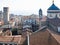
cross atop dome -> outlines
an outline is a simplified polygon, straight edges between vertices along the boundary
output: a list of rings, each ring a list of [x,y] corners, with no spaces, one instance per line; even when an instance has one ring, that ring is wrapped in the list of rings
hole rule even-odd
[[[54,5],[54,0],[52,2]]]

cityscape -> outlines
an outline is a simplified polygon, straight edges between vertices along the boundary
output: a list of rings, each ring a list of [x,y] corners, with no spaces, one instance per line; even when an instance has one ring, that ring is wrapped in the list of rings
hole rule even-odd
[[[11,13],[9,13],[9,7],[3,7],[3,12],[1,9],[0,12],[0,45],[60,45],[60,11],[59,6],[58,8],[55,4],[55,1],[53,0],[52,3],[52,4],[47,10],[47,15],[45,15],[44,16],[43,11],[41,7],[38,11],[38,14],[34,14],[34,13],[30,15],[20,15],[22,14],[19,15]]]

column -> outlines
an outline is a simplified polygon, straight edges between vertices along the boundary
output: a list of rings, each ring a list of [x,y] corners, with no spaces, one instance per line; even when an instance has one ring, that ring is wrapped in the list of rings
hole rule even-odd
[[[6,45],[4,43],[1,44]]]
[[[8,43],[7,45],[9,45]]]

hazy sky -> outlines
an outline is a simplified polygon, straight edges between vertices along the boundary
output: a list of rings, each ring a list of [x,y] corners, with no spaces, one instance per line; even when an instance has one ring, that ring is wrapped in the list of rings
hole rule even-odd
[[[24,15],[37,14],[38,14],[39,9],[41,8],[43,10],[43,14],[46,15],[47,14],[46,10],[47,12],[48,7],[50,7],[52,3],[52,0],[0,0],[0,10],[3,10],[3,7],[7,7],[5,6],[9,7],[9,13],[11,13],[18,14],[19,16],[19,14]],[[54,2],[56,6],[58,6],[60,9],[60,0],[53,0],[56,2]]]

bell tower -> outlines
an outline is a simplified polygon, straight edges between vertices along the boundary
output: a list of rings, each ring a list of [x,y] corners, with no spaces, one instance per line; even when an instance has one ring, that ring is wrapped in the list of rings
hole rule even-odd
[[[39,17],[41,20],[42,16],[42,9],[40,9],[39,12]]]

